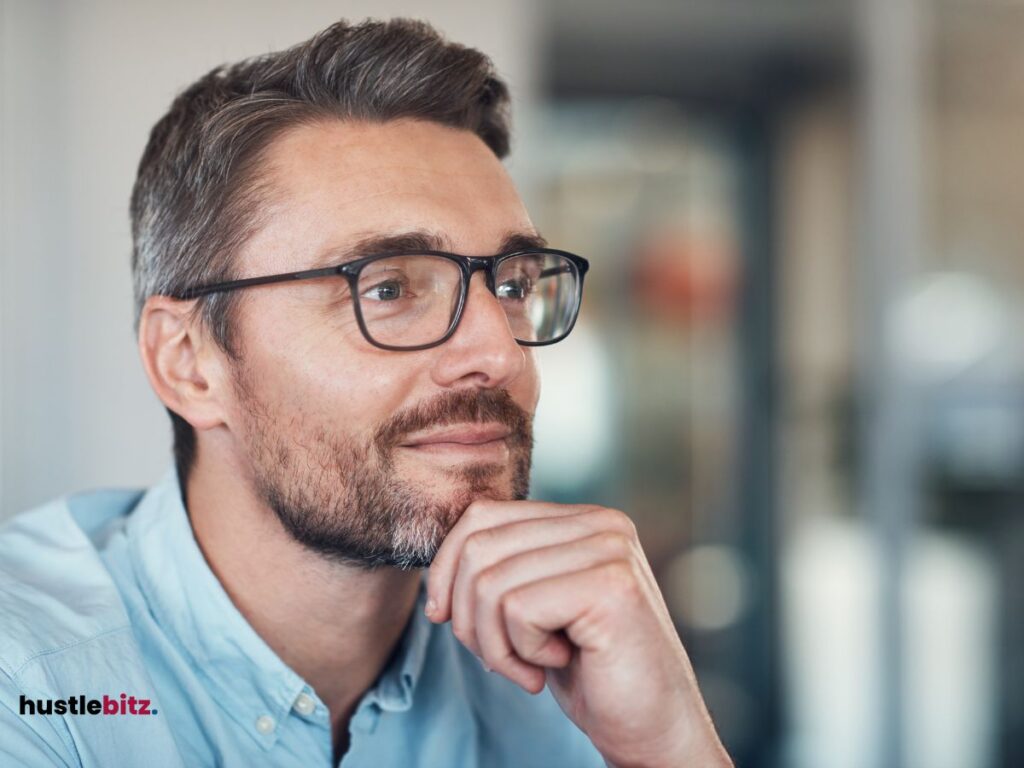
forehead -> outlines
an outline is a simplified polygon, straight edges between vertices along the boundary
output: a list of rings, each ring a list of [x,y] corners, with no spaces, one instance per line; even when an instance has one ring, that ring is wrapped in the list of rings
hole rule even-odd
[[[532,231],[531,224],[520,199],[501,162],[476,134],[424,121],[404,120],[379,123],[348,121],[329,121],[290,129],[267,149],[265,177],[270,199],[263,226],[245,249],[248,270],[298,269],[315,262],[317,255],[370,237],[418,229],[439,234],[450,241],[453,249],[468,253],[491,253],[509,231]]]

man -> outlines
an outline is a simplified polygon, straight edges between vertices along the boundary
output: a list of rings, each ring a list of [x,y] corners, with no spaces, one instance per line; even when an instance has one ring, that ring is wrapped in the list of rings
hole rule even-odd
[[[576,321],[587,261],[541,241],[499,160],[508,152],[507,91],[482,53],[447,43],[425,24],[401,21],[334,26],[294,48],[214,70],[182,93],[154,128],[140,165],[131,205],[139,350],[149,381],[173,419],[176,466],[149,492],[80,494],[17,517],[0,534],[0,752],[16,765],[588,766],[729,766],[703,704],[691,668],[628,517],[617,510],[526,501],[538,376],[532,348],[564,339]]]

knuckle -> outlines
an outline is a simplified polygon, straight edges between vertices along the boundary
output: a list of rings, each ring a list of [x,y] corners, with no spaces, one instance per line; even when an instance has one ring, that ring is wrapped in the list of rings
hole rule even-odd
[[[498,579],[498,574],[495,568],[491,567],[480,572],[475,581],[475,591],[479,599],[486,599],[496,590]]]
[[[473,566],[481,562],[488,545],[488,535],[487,531],[476,531],[468,536],[463,545],[462,559],[464,563]]]
[[[623,559],[619,559],[609,563],[604,567],[606,587],[609,591],[621,597],[630,597],[636,595],[639,591],[639,586],[635,569],[631,561]]]
[[[508,593],[502,598],[501,603],[502,610],[507,621],[520,623],[524,621],[526,609],[525,602],[520,592],[513,591]]]
[[[632,540],[636,540],[637,536],[637,529],[635,523],[627,514],[617,510],[612,510],[615,514],[615,522],[616,528],[625,536]]]
[[[636,526],[630,517],[624,513],[616,509],[603,507],[597,507],[594,512],[599,516],[602,527],[610,531],[613,531],[630,538],[635,538],[637,534]]]
[[[599,544],[605,551],[614,555],[618,555],[624,558],[630,554],[631,550],[631,541],[627,535],[617,531],[605,531],[597,535],[599,538]]]
[[[488,499],[475,499],[467,506],[462,516],[470,521],[474,521],[484,515],[491,501]]]

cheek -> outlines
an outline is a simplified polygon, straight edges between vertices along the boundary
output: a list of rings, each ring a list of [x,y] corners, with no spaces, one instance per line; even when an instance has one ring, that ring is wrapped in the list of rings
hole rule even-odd
[[[317,361],[310,356],[292,365],[278,365],[275,372],[278,382],[275,387],[288,404],[288,410],[302,415],[302,420],[306,425],[325,429],[331,433],[366,437],[372,433],[378,425],[406,403],[409,384],[407,379],[398,375],[392,367],[371,359],[339,359],[334,357]]]
[[[407,404],[416,379],[416,354],[405,355],[378,349],[366,343],[358,329],[321,321],[296,322],[294,313],[286,323],[269,311],[253,323],[251,341],[246,350],[249,385],[258,399],[272,411],[270,415],[283,429],[325,429],[331,434],[362,436],[370,434],[395,411]]]
[[[324,430],[331,434],[366,438],[395,413],[439,393],[429,384],[431,364],[438,350],[404,353],[382,350],[367,343],[351,317],[321,316],[318,311],[309,312],[281,292],[281,298],[247,306],[245,353],[248,383],[256,398],[267,408],[270,419],[286,432]],[[534,349],[524,347],[526,358],[523,373],[507,385],[511,396],[532,416],[540,396],[540,374]]]

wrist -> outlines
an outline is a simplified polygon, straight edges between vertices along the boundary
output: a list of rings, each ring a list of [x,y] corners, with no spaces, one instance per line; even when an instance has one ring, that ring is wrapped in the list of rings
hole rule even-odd
[[[716,734],[711,734],[707,741],[699,745],[691,744],[684,748],[662,751],[653,756],[619,759],[604,758],[606,768],[734,768],[734,764],[724,747],[718,739]]]
[[[699,756],[690,756],[667,759],[659,759],[655,762],[631,762],[621,763],[605,760],[606,768],[735,768],[733,762],[722,747],[717,754],[706,754]]]

